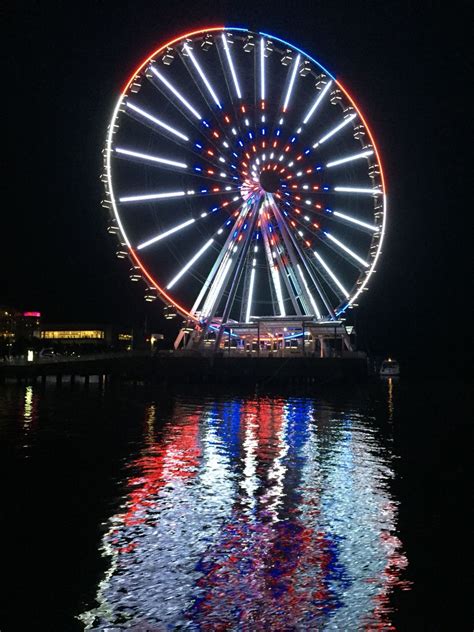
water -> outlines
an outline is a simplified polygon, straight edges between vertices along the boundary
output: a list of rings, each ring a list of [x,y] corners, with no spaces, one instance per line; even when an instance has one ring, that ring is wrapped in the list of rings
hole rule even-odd
[[[6,386],[0,392],[0,437],[2,449],[2,535],[4,576],[2,630],[286,630],[464,630],[465,610],[461,577],[463,519],[458,507],[463,492],[462,445],[468,419],[461,414],[446,429],[444,412],[453,411],[466,389],[453,385],[433,402],[433,385],[410,385],[388,380],[357,389],[342,388],[325,393],[257,394],[147,391],[128,389],[113,391]],[[438,611],[437,598],[450,605],[444,614]]]

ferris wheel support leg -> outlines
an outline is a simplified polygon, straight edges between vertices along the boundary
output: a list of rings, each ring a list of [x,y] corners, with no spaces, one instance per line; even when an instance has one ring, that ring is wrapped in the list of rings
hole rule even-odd
[[[276,253],[276,260],[277,266],[286,288],[296,314],[299,315],[303,314],[297,300],[298,291],[295,292],[290,282],[289,277],[292,273],[291,268],[285,265],[280,253],[277,248]],[[265,242],[268,248],[267,253],[271,252],[270,241],[270,237],[267,231],[267,227],[265,226],[262,232],[264,237]],[[282,232],[280,226],[280,233]]]
[[[224,323],[228,320],[230,313],[240,281],[245,262],[247,258],[247,254],[249,249],[258,216],[257,210],[260,202],[260,198],[254,205],[254,212],[248,230],[247,237],[240,252],[236,263],[234,276],[227,300],[224,309],[222,317],[222,322],[217,335],[214,348],[215,352],[217,352],[219,348],[224,330]]]
[[[348,351],[354,351],[354,349],[350,341],[350,338],[348,334],[346,333],[342,335],[343,343]]]
[[[264,223],[262,226],[262,234],[264,245],[265,253],[267,260],[269,275],[271,282],[270,284],[273,289],[272,296],[275,295],[277,301],[273,300],[273,309],[275,315],[276,313],[276,304],[278,304],[278,308],[281,316],[285,315],[284,308],[283,298],[281,294],[281,289],[279,286],[279,279],[278,275],[279,273],[273,261],[268,233]]]
[[[315,277],[311,269],[308,264],[307,260],[304,256],[296,239],[292,233],[288,230],[288,235],[296,251],[299,255],[312,282],[316,288],[327,310],[330,317],[335,320],[336,319],[334,311],[322,288],[320,284]]]
[[[181,329],[176,338],[174,344],[174,348],[176,351],[179,347],[185,336],[185,332],[184,328],[182,329]]]
[[[297,268],[297,258],[295,250],[289,234],[278,207],[272,198],[271,203],[273,212],[277,220],[291,266],[290,270],[292,275],[291,277],[303,306],[305,314],[312,314],[311,305],[311,299],[306,289],[299,282],[294,272]]]

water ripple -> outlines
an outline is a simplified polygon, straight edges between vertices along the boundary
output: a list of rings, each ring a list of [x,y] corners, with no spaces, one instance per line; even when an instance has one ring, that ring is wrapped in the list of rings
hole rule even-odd
[[[397,502],[389,487],[394,474],[389,440],[382,436],[372,413],[358,403],[339,408],[307,398],[266,397],[195,400],[191,397],[179,397],[163,428],[156,425],[157,404],[148,405],[144,421],[144,441],[141,451],[127,465],[126,489],[119,512],[109,518],[101,549],[109,568],[97,589],[96,604],[79,616],[86,630],[307,630],[392,629],[390,595],[395,590],[409,588],[402,575],[407,564],[397,532]]]

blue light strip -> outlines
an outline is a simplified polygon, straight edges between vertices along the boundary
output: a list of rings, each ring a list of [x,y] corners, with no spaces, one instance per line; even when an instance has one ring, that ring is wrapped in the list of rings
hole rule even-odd
[[[225,26],[224,29],[227,30],[235,31],[250,32],[247,28],[230,26]]]

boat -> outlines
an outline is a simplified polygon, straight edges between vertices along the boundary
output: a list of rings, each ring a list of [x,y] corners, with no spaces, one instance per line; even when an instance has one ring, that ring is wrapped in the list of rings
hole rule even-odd
[[[400,376],[400,369],[399,364],[395,359],[389,358],[382,362],[379,372],[380,376],[391,377]]]

